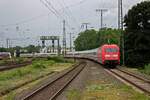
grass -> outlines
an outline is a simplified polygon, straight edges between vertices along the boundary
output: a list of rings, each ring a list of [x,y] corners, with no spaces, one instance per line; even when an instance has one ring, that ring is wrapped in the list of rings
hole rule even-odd
[[[34,60],[32,65],[29,65],[25,67],[21,68],[14,69],[2,72],[0,72],[0,91],[2,91],[13,87],[26,82],[40,76],[45,75],[48,73],[55,71],[60,71],[65,69],[71,66],[74,63],[69,62],[65,63],[60,63],[58,60],[58,62],[55,60],[39,59],[38,60]]]
[[[24,86],[14,91],[13,91],[10,93],[2,97],[2,100],[14,100],[16,95],[17,94],[22,93],[20,92],[25,91],[31,89],[33,88],[31,87],[35,87],[34,86],[39,84],[48,78],[49,78],[49,76],[45,76],[47,77],[44,77],[31,83]]]
[[[150,64],[147,65],[146,66],[145,64],[144,69],[140,69],[140,73],[141,72],[145,74],[150,75]]]
[[[75,89],[67,91],[67,100],[80,100],[81,98],[81,96],[80,91],[79,91]]]
[[[56,62],[61,63],[73,62],[73,60],[68,60],[67,58],[67,60],[62,57],[47,57],[47,60],[52,60]]]
[[[19,64],[30,60],[26,58],[10,58],[12,59],[8,59],[0,60],[0,65],[5,65],[13,63]]]
[[[83,98],[80,100],[150,100],[150,98],[146,96],[143,94],[141,94],[137,92],[130,87],[125,85],[118,85],[118,86],[111,83],[112,84],[92,84],[88,86],[87,86],[86,90],[83,94]]]
[[[115,81],[114,83],[103,81],[94,81],[92,82],[91,82],[87,85],[85,90],[82,92],[81,92],[77,90],[69,90],[67,93],[67,100],[150,100],[150,98],[147,96],[132,89],[132,87],[124,85],[125,84],[115,84]]]

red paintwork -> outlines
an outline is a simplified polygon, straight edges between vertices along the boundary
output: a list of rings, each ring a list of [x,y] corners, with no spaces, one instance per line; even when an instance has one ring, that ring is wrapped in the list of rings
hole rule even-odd
[[[97,52],[98,61],[103,64],[105,64],[106,61],[117,61],[117,64],[120,64],[120,50],[118,46],[114,44],[110,44],[112,45],[104,45],[99,48]],[[105,51],[107,48],[115,48],[119,51],[115,52],[109,52],[109,53]],[[105,57],[108,55],[110,57]],[[117,54],[117,58],[116,56]]]

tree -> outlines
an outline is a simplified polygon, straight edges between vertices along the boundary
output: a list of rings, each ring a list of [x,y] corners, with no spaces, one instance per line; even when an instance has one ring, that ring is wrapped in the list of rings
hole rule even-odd
[[[145,64],[150,62],[150,29],[150,1],[144,1],[132,7],[133,8],[129,10],[127,15],[125,17],[125,28],[126,26],[124,38],[125,40],[125,52],[126,58],[125,60],[127,65],[134,65],[143,66]]]
[[[87,30],[83,32],[79,33],[79,35],[77,39],[75,41],[75,48],[77,51],[88,50],[97,48],[104,44],[118,44],[119,46],[120,41],[119,43],[120,39],[120,30],[108,28],[103,28],[105,29],[102,29],[98,31],[92,30],[94,29],[90,30]]]
[[[28,53],[39,52],[40,51],[40,47],[38,46],[30,45],[24,48],[27,49]]]
[[[120,43],[120,36],[121,30],[114,29],[108,28],[100,30],[99,30],[98,34],[99,40],[97,40],[101,43],[99,43],[100,45],[107,44],[115,44],[119,45]]]
[[[96,43],[95,39],[97,38],[97,34],[95,30],[87,30],[84,32],[79,33],[79,36],[78,37],[75,41],[75,49],[79,51],[86,50],[88,50],[96,47]]]
[[[0,52],[7,52],[7,49],[5,48],[0,48]]]

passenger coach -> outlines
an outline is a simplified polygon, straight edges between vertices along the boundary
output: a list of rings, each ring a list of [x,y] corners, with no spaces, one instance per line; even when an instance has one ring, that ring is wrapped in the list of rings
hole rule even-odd
[[[11,56],[10,52],[0,52],[0,60],[5,59],[10,59],[11,57]]]

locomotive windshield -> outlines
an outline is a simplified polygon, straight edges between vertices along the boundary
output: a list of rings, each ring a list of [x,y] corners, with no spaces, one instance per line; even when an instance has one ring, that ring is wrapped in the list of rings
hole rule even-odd
[[[114,52],[112,53],[117,52],[118,52],[118,49],[116,48],[107,48],[104,50],[108,53]]]

